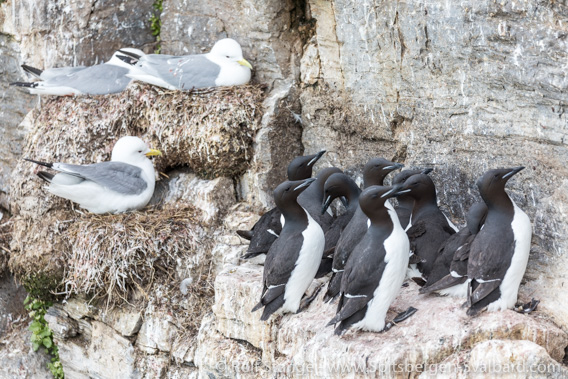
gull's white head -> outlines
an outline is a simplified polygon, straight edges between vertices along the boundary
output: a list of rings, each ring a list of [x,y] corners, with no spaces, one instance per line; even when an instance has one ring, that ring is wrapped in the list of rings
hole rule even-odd
[[[252,65],[248,61],[243,58],[242,51],[240,44],[236,41],[230,38],[225,38],[217,41],[211,50],[210,54],[218,58],[227,59],[233,62],[235,62],[252,70]]]
[[[113,161],[118,161],[135,165],[139,165],[141,162],[148,161],[147,157],[151,156],[162,155],[159,150],[150,149],[140,138],[133,136],[126,136],[119,139],[116,143],[113,149],[111,159]]]
[[[137,59],[127,56],[119,51],[116,51],[112,56],[110,60],[105,63],[108,64],[125,68],[131,68],[132,64],[126,62],[118,57],[119,55],[126,59],[131,59],[132,63],[138,60]],[[140,57],[147,55],[142,51],[138,49],[134,48],[123,48],[119,50],[131,53]]]

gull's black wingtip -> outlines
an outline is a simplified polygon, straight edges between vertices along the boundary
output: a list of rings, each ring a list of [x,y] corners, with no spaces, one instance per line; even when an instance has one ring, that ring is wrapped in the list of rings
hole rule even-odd
[[[22,158],[25,160],[33,163],[50,168],[52,168],[53,164],[51,163],[46,162],[38,161],[32,159],[26,158]]]
[[[43,70],[38,69],[34,67],[28,65],[22,64],[21,66],[24,71],[34,76],[39,78],[43,72]]]
[[[126,50],[120,49],[121,50],[117,50],[121,53],[132,58],[137,59],[137,60],[141,58],[141,55],[136,54]]]
[[[13,82],[8,85],[12,86],[28,88],[34,88],[38,86],[37,82]]]
[[[41,171],[37,173],[37,176],[41,178],[43,180],[49,183],[51,183],[52,180],[54,176],[53,174],[45,172],[46,171]]]

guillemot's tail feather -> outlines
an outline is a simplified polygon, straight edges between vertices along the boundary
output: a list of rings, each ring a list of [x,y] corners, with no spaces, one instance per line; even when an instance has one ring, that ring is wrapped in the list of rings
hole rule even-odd
[[[261,321],[265,321],[275,312],[281,307],[282,307],[285,301],[284,298],[284,294],[282,294],[269,303],[265,305],[263,312],[263,313],[260,319]]]
[[[341,280],[343,272],[335,272],[332,277],[328,285],[328,288],[324,297],[324,302],[327,302],[334,298],[339,294],[340,290]]]
[[[263,252],[249,252],[241,256],[242,259],[250,259],[255,257],[261,254],[263,254]]]
[[[250,241],[252,238],[253,234],[252,230],[237,230],[236,233],[241,237],[245,239]]]
[[[252,309],[251,312],[254,312],[258,310],[264,306],[264,305],[261,300],[260,302],[255,305]]]
[[[433,292],[449,288],[455,285],[464,283],[468,279],[465,276],[461,277],[454,277],[449,274],[429,286],[420,288],[419,291],[420,294],[428,294]]]
[[[501,294],[499,287],[501,281],[495,281],[479,283],[474,279],[469,283],[468,294],[468,300],[469,308],[466,313],[470,316],[474,316],[486,308],[491,303],[498,300],[500,298]]]

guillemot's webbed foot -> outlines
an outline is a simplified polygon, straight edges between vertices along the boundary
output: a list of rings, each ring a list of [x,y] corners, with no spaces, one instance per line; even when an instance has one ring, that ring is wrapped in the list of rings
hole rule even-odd
[[[395,323],[399,323],[405,320],[410,317],[419,310],[411,306],[407,309],[407,310],[400,313],[393,319],[394,324]]]
[[[394,326],[410,317],[419,310],[413,307],[411,305],[408,309],[400,313],[396,316],[395,315],[394,319],[386,324],[385,327],[382,332],[386,332]]]
[[[532,297],[531,301],[525,304],[520,304],[514,308],[515,311],[519,313],[523,313],[528,314],[534,311],[537,307],[540,302],[541,301],[533,298]]]
[[[297,312],[295,313],[299,313],[307,309],[311,303],[317,296],[323,287],[322,283],[313,293],[313,294],[308,297],[304,297],[301,301],[300,306]]]

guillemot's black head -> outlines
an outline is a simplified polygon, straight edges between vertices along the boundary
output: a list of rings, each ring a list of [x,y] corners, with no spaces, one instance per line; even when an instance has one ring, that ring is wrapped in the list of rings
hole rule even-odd
[[[397,195],[405,194],[413,198],[417,201],[422,200],[420,199],[436,200],[436,195],[435,186],[431,178],[426,174],[421,173],[412,176],[407,179],[397,193]]]
[[[481,228],[485,220],[487,213],[487,205],[483,202],[477,202],[472,205],[468,211],[466,217],[466,223],[469,230],[472,235],[477,234]]]
[[[362,211],[374,222],[378,221],[380,219],[385,217],[387,210],[385,203],[387,199],[395,196],[400,189],[401,185],[397,185],[393,186],[372,186],[367,188],[360,194],[359,203]]]
[[[358,201],[358,197],[360,190],[351,178],[343,173],[333,173],[326,181],[324,187],[324,201],[322,209],[322,215],[334,200],[339,197],[345,207],[347,207],[354,202]]]
[[[404,165],[402,164],[389,161],[383,158],[373,158],[367,162],[363,169],[363,173],[364,187],[366,188],[373,185],[377,185],[382,186],[384,178],[392,171],[404,167]]]
[[[429,174],[434,169],[430,168],[425,168],[427,169],[420,169],[404,170],[399,173],[393,178],[392,183],[393,185],[398,184],[402,184],[410,177],[414,175],[421,174]]]
[[[484,201],[487,203],[491,201],[491,199],[501,196],[505,193],[504,191],[505,185],[509,179],[525,168],[521,166],[520,167],[490,170],[484,173],[476,182],[476,184]]]
[[[324,150],[316,154],[297,157],[292,160],[288,166],[287,172],[288,180],[293,181],[301,180],[309,178],[312,176],[312,170],[314,165],[321,157],[326,151]]]
[[[282,183],[275,189],[273,193],[275,202],[278,208],[282,210],[297,203],[297,197],[305,190],[309,187],[311,183],[317,179],[311,178],[302,180],[294,181],[286,181]]]
[[[328,167],[320,170],[316,175],[316,179],[314,183],[310,187],[310,196],[317,200],[321,203],[324,198],[324,189],[325,183],[330,176],[337,173],[343,173],[340,169],[336,167]]]

